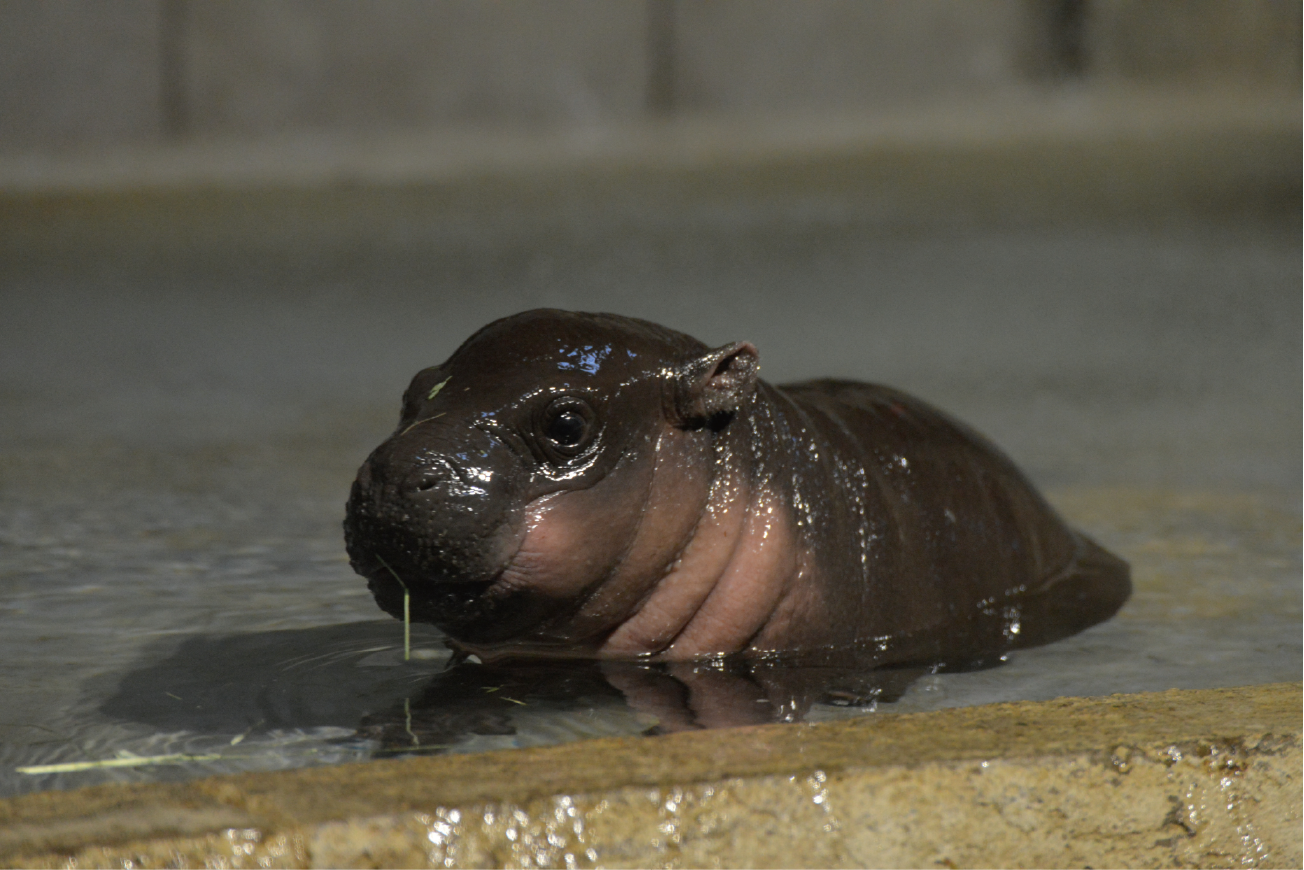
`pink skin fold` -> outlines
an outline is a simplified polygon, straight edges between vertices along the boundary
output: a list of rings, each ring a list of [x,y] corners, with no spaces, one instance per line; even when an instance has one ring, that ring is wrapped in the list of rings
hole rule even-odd
[[[737,474],[727,473],[716,477],[691,539],[635,613],[610,636],[600,650],[602,655],[614,657],[632,657],[660,653],[672,644],[697,613],[733,559],[743,536],[743,528],[748,516],[747,501],[749,493],[745,482]]]
[[[577,498],[574,492],[543,498],[527,507],[524,540],[499,581],[506,586],[528,581],[531,588],[561,597],[580,596],[580,605],[539,629],[513,651],[540,644],[592,642],[598,657],[682,662],[752,648],[776,612],[794,612],[793,583],[806,568],[785,505],[767,489],[751,486],[733,463],[693,462],[690,436],[668,425],[658,434],[650,478],[623,482],[630,495],[641,489],[642,509],[611,516],[601,511],[605,497]]]
[[[656,433],[653,462],[615,473],[591,490],[550,494],[527,506],[523,540],[498,581],[500,587],[526,586],[547,595],[579,600],[578,605],[516,642],[476,651],[490,657],[562,643],[614,659],[684,661],[754,648],[775,614],[798,611],[793,591],[808,562],[797,544],[787,508],[769,489],[750,484],[727,444],[700,456],[700,440],[669,424]],[[640,510],[609,511],[613,490],[623,493],[622,503],[640,502]]]

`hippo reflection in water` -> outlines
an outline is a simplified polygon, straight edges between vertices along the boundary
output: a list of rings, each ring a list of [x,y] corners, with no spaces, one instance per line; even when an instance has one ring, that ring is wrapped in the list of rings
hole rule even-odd
[[[407,589],[412,620],[439,626],[455,649],[490,662],[536,658],[671,664],[723,660],[864,673],[880,668],[979,667],[1014,649],[1053,642],[1111,617],[1131,594],[1128,565],[1064,523],[1001,452],[978,434],[918,400],[883,386],[831,379],[776,386],[758,378],[758,351],[746,341],[712,349],[687,335],[644,321],[612,315],[535,310],[499,320],[474,333],[444,364],[418,372],[405,394],[399,426],[362,465],[348,501],[345,534],[349,557],[385,611],[401,618]],[[640,690],[625,678],[614,680],[632,697]]]

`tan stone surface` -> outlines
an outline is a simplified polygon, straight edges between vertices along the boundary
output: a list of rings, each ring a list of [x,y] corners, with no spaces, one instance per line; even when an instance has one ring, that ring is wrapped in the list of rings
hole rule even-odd
[[[1301,866],[1301,697],[1299,683],[1234,689],[1187,691],[999,705],[804,726],[767,726],[639,739],[603,740],[538,749],[218,778],[179,785],[109,787],[41,794],[0,802],[0,862],[8,866],[1158,866]]]

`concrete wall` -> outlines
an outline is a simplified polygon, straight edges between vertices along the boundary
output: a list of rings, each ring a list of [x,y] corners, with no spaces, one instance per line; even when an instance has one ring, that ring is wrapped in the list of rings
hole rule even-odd
[[[675,105],[684,109],[762,111],[888,104],[944,93],[969,92],[1008,85],[1015,79],[1025,7],[1021,0],[913,0],[909,2],[860,2],[856,0],[817,0],[796,6],[787,0],[715,0],[681,3],[675,8]]]
[[[1084,22],[1085,40],[1088,45],[1088,68],[1110,77],[1127,78],[1193,79],[1228,76],[1246,81],[1292,81],[1297,87],[1300,79],[1301,3],[1289,0],[1092,0],[1091,13]]]
[[[7,0],[0,5],[0,144],[15,145],[156,138],[162,134],[159,94],[161,89],[159,0],[116,0],[112,3],[92,3],[81,0]]]
[[[1283,0],[847,0],[525,0],[509,4],[490,0],[391,0],[382,4],[337,0],[124,0],[0,0],[0,149],[36,150],[124,141],[155,142],[176,138],[255,137],[305,130],[346,131],[429,127],[447,123],[590,123],[683,112],[781,112],[859,108],[996,91],[1031,79],[1065,76],[1135,79],[1229,78],[1299,87],[1300,4]]]
[[[187,130],[194,133],[264,133],[296,128],[366,128],[377,124],[407,126],[452,121],[565,119],[575,121],[628,117],[641,112],[646,73],[643,5],[637,0],[554,0],[548,2],[504,3],[475,0],[391,0],[383,5],[337,0],[236,0],[227,3],[187,3],[182,33]]]

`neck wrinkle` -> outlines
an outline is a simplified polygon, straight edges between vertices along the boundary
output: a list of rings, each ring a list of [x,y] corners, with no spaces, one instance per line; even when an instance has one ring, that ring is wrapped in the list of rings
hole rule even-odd
[[[794,567],[790,523],[784,507],[769,490],[758,489],[749,493],[742,510],[736,538],[727,559],[718,571],[705,598],[660,657],[666,660],[690,660],[742,652],[754,637],[765,628],[784,596]]]
[[[677,642],[691,625],[723,578],[736,563],[739,550],[747,536],[750,522],[754,518],[757,492],[749,485],[745,475],[740,477],[739,486],[743,487],[745,491],[741,499],[740,515],[728,545],[729,553],[708,584],[703,584],[702,595],[698,597],[692,610],[678,627],[674,634],[657,650],[658,654],[663,653]],[[721,511],[727,511],[729,502],[725,501]]]
[[[643,497],[643,508],[629,543],[605,577],[586,592],[580,608],[592,601],[602,590],[614,582],[618,586],[621,579],[621,571],[626,567],[643,531],[650,512],[658,506],[653,504],[653,495],[657,488],[657,479],[663,462],[667,461],[666,453],[673,448],[666,447],[666,436],[663,432],[657,439],[654,449],[654,469]],[[711,494],[714,490],[716,475],[713,474],[709,484],[707,499],[678,546],[657,568],[656,577],[628,608],[628,612],[621,619],[621,625],[635,619],[655,593],[659,585],[674,568],[695,537],[710,504]],[[677,461],[672,455],[668,461]]]
[[[656,657],[665,660],[685,660],[739,652],[764,629],[788,593],[797,565],[797,537],[787,502],[786,482],[751,449],[756,443],[775,444],[774,422],[769,415],[774,413],[773,402],[759,397],[737,420],[747,425],[738,427],[724,448],[735,452],[731,462],[722,462],[736,472],[745,489],[738,512],[735,535],[726,558],[720,560],[705,595],[670,643]]]
[[[738,449],[732,442],[714,447],[713,470],[709,494],[684,544],[666,566],[661,575],[634,611],[607,639],[601,652],[609,656],[658,656],[671,646],[692,621],[733,561],[752,513],[753,490],[747,468],[740,466],[746,455]]]
[[[678,547],[658,570],[657,580],[653,581],[631,608],[629,614],[623,619],[627,621],[636,618],[655,593],[659,583],[672,573],[697,535],[703,521],[712,506],[712,497],[719,476],[713,473],[708,488],[708,496],[692,525]],[[662,442],[659,438],[657,447],[659,463]],[[650,494],[653,488],[649,486],[649,495],[645,502],[645,509],[650,501]],[[622,565],[629,552],[628,548],[622,556]],[[608,579],[617,576],[614,568]],[[642,517],[635,534],[642,526]]]
[[[642,492],[642,509],[629,539],[621,550],[608,570],[583,590],[574,604],[539,627],[533,634],[540,637],[548,637],[550,632],[576,618],[610,582],[613,578],[617,577],[621,569],[626,563],[647,518],[647,509],[655,483],[658,466],[662,459],[660,438],[658,440],[654,453],[654,462],[652,471]],[[579,642],[584,642],[585,638],[579,638]]]

